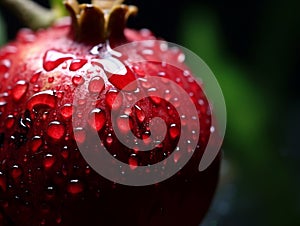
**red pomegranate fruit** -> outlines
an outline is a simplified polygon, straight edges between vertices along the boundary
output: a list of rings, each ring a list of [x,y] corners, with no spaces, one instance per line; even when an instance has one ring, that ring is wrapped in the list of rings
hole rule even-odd
[[[79,4],[74,0],[64,2],[70,14],[70,18],[64,18],[46,29],[41,29],[36,32],[28,29],[20,30],[15,40],[0,48],[0,225],[34,226],[39,225],[155,226],[198,226],[208,209],[214,194],[218,179],[220,160],[219,155],[206,170],[199,172],[197,168],[211,134],[211,114],[208,101],[203,91],[203,87],[196,82],[192,74],[182,60],[182,53],[177,49],[168,47],[163,41],[158,41],[149,30],[136,31],[125,27],[128,16],[136,12],[136,7],[124,5],[117,1],[95,1],[91,4]],[[187,163],[175,173],[164,180],[159,180],[155,183],[142,184],[137,180],[137,187],[126,181],[126,175],[136,171],[141,167],[145,168],[144,175],[158,169],[150,167],[160,162],[171,161],[175,164],[181,161],[182,154],[174,154],[183,133],[193,133],[193,127],[200,125],[199,133],[192,138],[197,143],[191,157]],[[108,172],[120,162],[130,167],[125,171],[120,170],[120,175],[111,174],[112,178],[99,174],[95,168],[103,163]],[[180,97],[183,89],[197,112],[196,121],[188,110],[184,116],[180,114],[184,110],[186,101]],[[108,167],[94,153],[100,147],[105,148],[113,160],[109,160]],[[82,148],[86,154],[95,158],[94,166],[83,156]],[[152,145],[153,149],[149,151],[140,151],[141,145]],[[154,118],[161,118],[165,123],[151,124]],[[134,146],[131,139],[136,139],[144,143]],[[191,152],[186,144],[184,152]],[[152,135],[164,133],[162,137]],[[136,97],[142,92],[142,98]]]

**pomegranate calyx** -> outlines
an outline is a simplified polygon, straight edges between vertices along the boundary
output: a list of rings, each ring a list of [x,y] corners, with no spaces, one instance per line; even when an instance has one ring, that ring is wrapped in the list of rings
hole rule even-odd
[[[126,25],[126,22],[129,16],[137,13],[137,7],[134,6],[121,4],[123,2],[119,0],[96,0],[92,1],[92,4],[79,4],[77,0],[66,0],[64,3],[66,7],[69,12],[72,19],[72,28],[71,33],[76,41],[91,44],[96,44],[103,43],[111,39],[116,40],[120,40],[124,38],[123,32]]]

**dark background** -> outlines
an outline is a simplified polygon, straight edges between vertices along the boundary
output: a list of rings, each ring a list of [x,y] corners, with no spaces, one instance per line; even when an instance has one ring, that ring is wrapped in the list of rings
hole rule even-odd
[[[227,105],[228,121],[225,140],[223,148],[224,156],[220,184],[213,205],[202,226],[244,226],[251,225],[273,226],[278,225],[292,226],[300,225],[300,143],[300,94],[299,90],[300,78],[300,18],[299,14],[300,2],[295,0],[287,0],[283,1],[275,0],[230,1],[220,0],[187,0],[183,1],[159,0],[133,0],[125,2],[133,4],[139,7],[139,15],[129,20],[129,26],[137,29],[147,27],[158,36],[186,47],[193,51],[207,63],[215,74],[223,91]],[[1,8],[1,13],[6,23],[6,30],[0,36],[13,39],[18,29],[24,25],[8,11]],[[46,1],[36,1],[47,6]]]

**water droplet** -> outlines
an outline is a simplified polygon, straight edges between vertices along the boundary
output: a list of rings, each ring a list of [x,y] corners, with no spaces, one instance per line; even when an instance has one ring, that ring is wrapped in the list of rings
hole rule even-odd
[[[49,124],[47,130],[47,134],[52,138],[56,140],[57,140],[61,139],[64,135],[65,133],[65,129],[63,125],[59,122],[58,121],[54,121],[50,123]]]
[[[130,119],[128,115],[122,115],[117,119],[117,123],[119,130],[123,133],[127,133],[131,130],[130,123]]]
[[[60,216],[59,215],[56,219],[56,223],[59,224],[62,222],[62,217]]]
[[[46,198],[49,200],[55,197],[55,188],[52,186],[47,186],[46,191]]]
[[[1,60],[0,63],[0,75],[5,75],[7,73],[11,66],[11,61],[7,59],[3,59],[5,60]]]
[[[28,100],[27,104],[27,108],[30,110],[34,109],[36,110],[41,107],[53,108],[56,107],[56,98],[53,91],[51,90],[47,90],[35,94]]]
[[[79,128],[75,128],[74,131],[74,137],[77,143],[80,144],[84,143],[84,142],[86,138],[86,134],[85,130],[81,127],[77,127]]]
[[[45,54],[43,60],[43,66],[46,71],[51,71],[58,67],[61,64],[67,60],[75,58],[74,57],[74,56],[70,54],[66,54],[61,52],[59,52],[55,50],[48,50]]]
[[[8,129],[12,128],[15,122],[15,117],[12,115],[8,115],[6,119],[5,124],[6,128]]]
[[[64,159],[67,159],[69,155],[68,146],[64,146],[62,150],[61,149],[61,154]]]
[[[179,129],[175,123],[173,123],[172,125],[171,123],[169,130],[169,134],[172,139],[174,139],[178,137],[180,133]]]
[[[60,111],[61,115],[66,119],[67,119],[71,118],[74,112],[74,110],[72,104],[66,104],[63,106],[62,107]]]
[[[152,88],[148,89],[148,94],[150,98],[155,104],[159,104],[161,103],[161,99],[158,91],[156,88]]]
[[[30,80],[30,83],[34,83],[38,81],[36,80],[38,80],[40,75],[41,75],[41,71],[36,71],[38,72],[35,72],[32,76]]]
[[[137,89],[137,84],[135,74],[131,71],[129,67],[125,66],[127,67],[125,67],[127,71],[124,75],[118,74],[113,74],[107,79],[118,89],[124,91],[133,91]]]
[[[2,192],[5,192],[7,188],[7,184],[5,175],[0,171],[0,194],[2,189]]]
[[[182,154],[180,154],[182,153],[177,150],[175,150],[174,153],[174,157],[173,158],[175,163],[177,163],[181,157]]]
[[[107,145],[109,146],[113,143],[113,139],[111,134],[108,134],[106,140]]]
[[[36,93],[40,91],[40,86],[37,84],[35,84],[33,88],[33,91]]]
[[[51,154],[46,154],[44,158],[43,164],[46,169],[48,169],[52,167],[55,162],[55,157]]]
[[[49,77],[48,78],[48,83],[53,83],[54,82],[54,78],[55,77],[51,76]]]
[[[40,136],[34,136],[31,141],[30,143],[30,147],[32,152],[36,152],[41,146],[43,142]]]
[[[79,75],[76,75],[72,77],[72,83],[76,86],[82,85],[85,81],[85,79],[83,77]]]
[[[132,67],[132,69],[136,74],[140,76],[144,76],[145,75],[145,71],[140,67],[137,65],[136,65]]]
[[[138,162],[135,156],[130,156],[128,160],[129,167],[133,170],[135,170],[138,166]]]
[[[18,101],[24,96],[28,89],[28,83],[26,81],[22,80],[20,80],[20,82],[19,80],[13,88],[12,91],[12,96],[15,101]]]
[[[92,110],[89,116],[89,117],[88,121],[90,126],[97,131],[100,131],[102,129],[106,122],[106,117],[105,112],[101,109],[97,108],[93,110]]]
[[[13,165],[11,173],[12,178],[15,180],[19,178],[22,174],[23,173],[21,168],[17,165]]]
[[[106,103],[109,107],[110,109],[115,110],[119,109],[121,106],[123,102],[123,98],[121,93],[120,95],[119,92],[115,90],[111,90],[106,93],[106,97],[105,99]]]
[[[83,190],[83,184],[77,179],[74,179],[70,180],[70,181],[67,187],[67,190],[70,194],[75,195],[76,195],[82,192]]]
[[[144,111],[137,105],[135,105],[135,112],[136,116],[139,121],[139,122],[143,122],[144,121],[146,116]]]
[[[69,69],[71,70],[69,71],[76,71],[83,67],[87,62],[87,60],[83,59],[75,59],[77,60],[73,60],[70,65]]]
[[[97,77],[92,78],[90,82],[89,83],[88,88],[90,92],[95,93],[101,93],[103,91],[104,87],[104,80],[99,76],[95,76]]]

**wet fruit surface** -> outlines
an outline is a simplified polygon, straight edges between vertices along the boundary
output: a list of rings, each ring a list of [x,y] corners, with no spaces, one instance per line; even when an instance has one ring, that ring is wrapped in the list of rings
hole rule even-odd
[[[183,63],[179,52],[159,46],[141,46],[135,50],[123,49],[115,55],[104,44],[94,52],[95,46],[74,42],[69,35],[70,25],[55,25],[51,28],[34,33],[27,30],[20,31],[17,39],[0,49],[0,225],[116,225],[142,226],[182,225],[197,226],[206,212],[215,189],[218,177],[219,158],[204,172],[198,172],[198,165],[211,132],[211,118],[208,102],[202,90]],[[182,129],[191,130],[194,118],[190,115],[179,115],[176,109],[184,106],[174,88],[161,90],[159,84],[147,83],[147,77],[158,76],[166,83],[171,79],[188,93],[197,110],[200,126],[200,135],[193,138],[198,144],[191,161],[177,174],[165,181],[157,184],[140,187],[132,187],[114,183],[102,177],[93,170],[81,155],[78,146],[88,144],[91,131],[98,134],[99,139],[113,157],[129,165],[132,171],[139,166],[147,166],[164,160],[175,150]],[[131,132],[146,145],[158,143],[150,152],[142,152],[137,148],[129,148],[117,138],[116,129],[126,138]],[[123,43],[154,38],[150,32],[125,29]],[[165,137],[152,138],[151,119],[158,117],[165,121],[167,130]],[[112,127],[112,112],[124,112],[116,120],[117,129]],[[163,63],[162,54],[185,70]],[[133,53],[146,61],[135,63],[131,57]],[[137,99],[138,92],[147,94],[147,98]],[[181,157],[179,153],[173,157],[174,162],[179,162]],[[132,108],[128,106],[135,98],[136,102]],[[158,126],[155,130],[164,130]],[[91,146],[90,151],[95,151]]]

